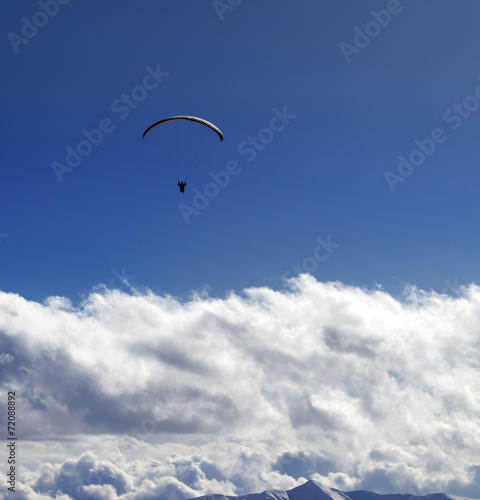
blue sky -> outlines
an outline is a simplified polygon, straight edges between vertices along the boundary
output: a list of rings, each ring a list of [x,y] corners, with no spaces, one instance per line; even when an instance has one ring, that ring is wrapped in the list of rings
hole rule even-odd
[[[2,289],[40,300],[49,295],[64,295],[76,300],[97,284],[111,282],[113,270],[135,278],[135,282],[161,292],[183,294],[208,285],[213,295],[257,285],[278,286],[284,273],[314,253],[317,237],[330,238],[342,246],[312,272],[321,281],[335,280],[367,287],[377,282],[396,293],[406,282],[441,292],[445,280],[466,284],[478,280],[476,216],[478,212],[477,133],[480,114],[473,112],[456,131],[442,119],[448,109],[474,93],[479,77],[475,2],[399,2],[389,24],[348,62],[339,44],[354,44],[355,26],[363,29],[372,18],[369,10],[382,9],[384,2],[306,2],[281,4],[242,2],[230,11],[208,2],[143,2],[120,4],[107,1],[98,6],[69,2],[31,39],[14,47],[7,37],[1,48],[5,71],[1,84],[4,97],[2,210],[1,281]],[[219,125],[226,139],[211,150],[208,163],[198,168],[184,197],[141,134],[150,123],[175,114],[199,115]],[[385,179],[385,171],[396,172],[399,155],[407,155],[437,127],[443,127],[449,138],[392,193]],[[238,161],[243,171],[186,225],[178,206],[181,201],[192,206],[194,186],[203,191],[209,172],[223,170],[230,160]],[[112,120],[114,129],[60,184],[50,164],[64,161],[68,144],[74,148],[83,137],[81,131],[96,128],[105,117]],[[250,161],[237,151],[240,144],[269,125],[273,108],[284,109],[297,117]],[[169,75],[127,114],[111,111],[112,102],[142,83],[147,65]],[[39,5],[33,2],[9,6],[2,20],[2,32],[21,34],[23,16],[31,20]]]
[[[47,0],[9,3],[1,15],[2,171],[0,190],[0,378],[3,390],[17,390],[24,413],[24,460],[18,485],[24,497],[70,495],[81,484],[92,498],[185,499],[210,492],[234,494],[295,486],[312,477],[331,487],[422,494],[438,491],[473,497],[479,490],[480,377],[478,364],[479,264],[480,57],[479,4],[475,0],[301,1],[245,0],[98,2]],[[224,134],[190,176],[185,194],[180,194],[170,167],[142,134],[151,123],[173,115],[195,115],[215,123]],[[59,175],[58,164],[68,165],[79,147],[78,165]],[[101,469],[100,484],[83,472]]]

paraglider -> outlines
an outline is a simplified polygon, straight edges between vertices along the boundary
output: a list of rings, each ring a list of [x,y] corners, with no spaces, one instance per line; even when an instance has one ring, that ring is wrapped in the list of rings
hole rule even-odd
[[[159,149],[162,155],[161,162],[169,164],[174,170],[180,192],[184,194],[188,176],[212,145],[216,135],[223,142],[223,134],[218,127],[204,119],[192,116],[180,115],[163,119],[149,126],[143,134],[143,140],[148,135]]]

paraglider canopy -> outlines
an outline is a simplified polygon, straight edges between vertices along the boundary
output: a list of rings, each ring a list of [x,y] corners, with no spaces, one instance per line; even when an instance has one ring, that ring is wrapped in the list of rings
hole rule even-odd
[[[219,128],[212,123],[198,117],[183,115],[179,115],[163,119],[154,123],[143,132],[143,139],[151,140],[160,151],[160,163],[172,167],[177,179],[178,185],[182,184],[180,191],[183,192],[189,174],[203,158],[208,149],[214,144],[216,135],[223,142],[223,134]]]
[[[221,141],[223,141],[223,134],[218,127],[207,121],[203,119],[197,117],[181,115],[182,116],[176,116],[164,119],[157,122],[147,128],[143,134],[143,139],[145,139],[146,134],[153,129],[158,126],[169,122],[183,120],[196,122],[204,125],[210,128],[217,133]]]

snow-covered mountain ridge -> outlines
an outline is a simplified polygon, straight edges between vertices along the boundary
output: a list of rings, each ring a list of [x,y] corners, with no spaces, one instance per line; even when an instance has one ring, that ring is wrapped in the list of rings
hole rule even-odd
[[[238,496],[231,496],[219,494],[211,494],[198,497],[191,500],[480,500],[440,493],[429,494],[423,496],[407,494],[379,494],[362,490],[346,492],[327,487],[318,482],[313,480],[309,480],[303,484],[290,490],[285,491],[281,490],[268,490],[261,493],[255,493]]]

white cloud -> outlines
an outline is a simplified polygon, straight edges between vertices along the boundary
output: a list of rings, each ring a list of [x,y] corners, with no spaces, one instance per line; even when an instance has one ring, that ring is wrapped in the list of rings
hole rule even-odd
[[[434,490],[471,496],[480,489],[480,329],[480,288],[472,285],[455,298],[410,288],[401,301],[378,289],[366,290],[337,283],[320,283],[304,274],[282,291],[256,287],[218,300],[200,294],[184,302],[150,293],[131,295],[118,291],[96,290],[76,309],[64,298],[54,297],[42,304],[27,301],[17,295],[0,293],[0,373],[3,390],[16,390],[22,421],[22,441],[30,454],[23,463],[32,473],[24,487],[40,494],[48,481],[55,485],[63,478],[59,492],[69,494],[72,480],[89,485],[90,498],[152,498],[182,498],[213,492],[232,494],[268,488],[291,488],[313,475],[332,487],[428,493]],[[88,466],[106,478],[98,484],[87,479]],[[92,455],[81,455],[88,448]]]

